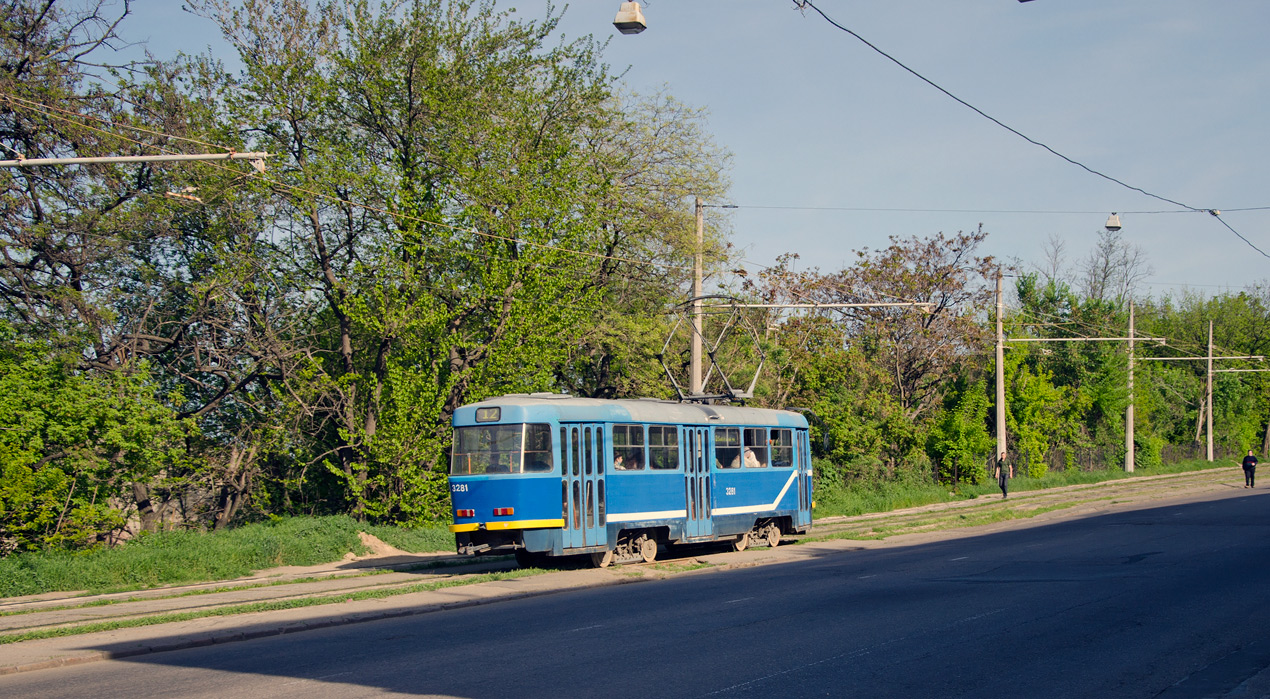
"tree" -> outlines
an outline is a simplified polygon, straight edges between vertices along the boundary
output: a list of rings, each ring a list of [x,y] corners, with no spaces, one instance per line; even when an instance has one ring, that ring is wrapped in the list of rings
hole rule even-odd
[[[1121,231],[1105,229],[1099,232],[1096,246],[1083,261],[1080,268],[1082,294],[1089,300],[1110,302],[1119,308],[1132,299],[1139,284],[1153,273],[1145,251],[1140,247],[1124,240]]]
[[[984,326],[976,318],[993,295],[986,282],[996,267],[991,257],[976,257],[975,252],[988,234],[981,229],[975,232],[902,241],[892,237],[892,246],[880,251],[859,250],[857,264],[824,281],[811,295],[824,302],[888,301],[918,301],[933,304],[928,312],[899,308],[856,308],[843,311],[848,331],[874,357],[891,377],[893,393],[911,421],[920,419],[939,406],[942,386],[964,357],[981,350],[987,338]]]

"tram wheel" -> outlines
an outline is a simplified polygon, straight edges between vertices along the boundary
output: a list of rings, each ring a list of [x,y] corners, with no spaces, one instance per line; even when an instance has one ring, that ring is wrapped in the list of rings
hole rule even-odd
[[[768,526],[766,533],[766,541],[770,547],[775,548],[780,544],[781,538],[781,532],[779,526],[773,523]]]
[[[602,552],[595,552],[591,554],[591,560],[593,565],[597,568],[607,568],[612,564],[614,557],[613,550],[609,549]]]
[[[742,551],[749,547],[750,539],[749,532],[745,532],[738,537],[733,543],[733,547],[735,551]]]
[[[655,561],[658,551],[658,545],[654,538],[645,536],[641,541],[639,552],[644,562],[649,563]]]

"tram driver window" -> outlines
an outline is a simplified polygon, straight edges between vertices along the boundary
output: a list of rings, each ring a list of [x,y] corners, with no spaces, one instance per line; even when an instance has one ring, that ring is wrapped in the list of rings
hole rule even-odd
[[[716,459],[716,467],[720,469],[741,468],[741,439],[740,428],[716,428],[714,432]]]
[[[613,426],[614,470],[640,470],[644,468],[644,450],[645,442],[643,425],[619,425]]]
[[[767,430],[763,428],[745,428],[744,433],[745,444],[744,465],[748,468],[766,467],[768,463],[768,453]]]

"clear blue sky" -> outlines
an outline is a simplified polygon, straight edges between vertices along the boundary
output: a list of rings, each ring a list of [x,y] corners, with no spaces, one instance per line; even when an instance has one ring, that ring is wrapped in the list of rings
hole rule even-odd
[[[1120,211],[1126,240],[1144,248],[1155,271],[1141,291],[1156,296],[1184,286],[1210,294],[1270,279],[1270,261],[1204,213],[1150,213],[1178,208],[1101,179],[1021,139],[948,98],[814,13],[797,11],[792,0],[657,0],[642,3],[649,28],[641,35],[621,36],[611,26],[621,0],[574,0],[561,27],[570,38],[589,33],[611,39],[604,57],[636,92],[663,87],[688,104],[707,108],[715,139],[734,154],[731,222],[734,240],[754,268],[789,250],[827,271],[849,262],[855,249],[884,247],[888,236],[922,236],[984,227],[990,234],[984,253],[1040,263],[1044,242],[1053,234],[1066,240],[1070,265],[1089,252],[1110,211]],[[932,81],[1004,123],[1083,164],[1144,190],[1196,207],[1221,209],[1226,222],[1270,254],[1270,211],[1235,212],[1230,209],[1270,206],[1270,42],[1270,4],[1260,0],[1033,0],[815,0],[821,10]],[[134,17],[121,28],[126,37],[146,41],[159,57],[222,45],[213,24],[182,12],[178,0],[135,0]],[[525,18],[540,18],[548,4],[545,0],[499,1]]]

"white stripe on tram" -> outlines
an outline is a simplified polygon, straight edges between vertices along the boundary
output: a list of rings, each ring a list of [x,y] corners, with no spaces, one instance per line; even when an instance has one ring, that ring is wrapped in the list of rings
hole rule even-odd
[[[676,510],[645,512],[623,513],[611,513],[607,516],[608,522],[616,522],[620,523],[625,522],[649,520],[675,518],[683,518],[687,516],[687,512],[685,508],[684,510]]]
[[[712,512],[715,515],[744,514],[775,510],[799,474],[794,470],[790,475],[781,491],[773,502],[767,505],[760,504],[760,505],[714,508]]]

